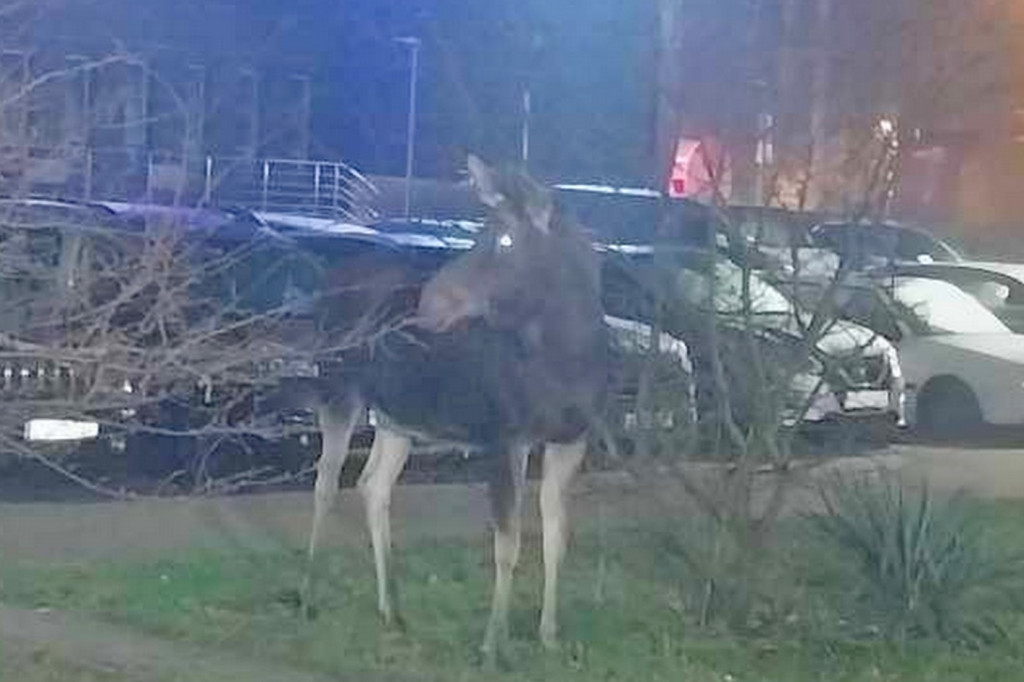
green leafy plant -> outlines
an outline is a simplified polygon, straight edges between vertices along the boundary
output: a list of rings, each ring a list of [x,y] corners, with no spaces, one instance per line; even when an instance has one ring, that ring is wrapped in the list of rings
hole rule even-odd
[[[853,561],[849,565],[857,572],[863,587],[861,595],[887,637],[901,645],[913,637],[937,637],[947,641],[975,645],[990,642],[1005,635],[998,621],[990,616],[992,600],[1012,598],[1016,581],[1021,577],[1021,559],[999,551],[991,541],[973,502],[963,494],[939,498],[925,485],[909,487],[898,474],[881,470],[877,476],[837,474],[819,487],[823,511],[809,516],[821,536]]]

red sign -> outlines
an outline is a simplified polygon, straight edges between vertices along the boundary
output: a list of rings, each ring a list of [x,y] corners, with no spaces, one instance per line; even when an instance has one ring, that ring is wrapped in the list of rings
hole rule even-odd
[[[669,196],[675,198],[687,198],[712,204],[717,197],[723,200],[728,199],[731,192],[731,165],[729,157],[721,143],[713,137],[697,138],[682,137],[678,142],[673,166],[667,189]]]

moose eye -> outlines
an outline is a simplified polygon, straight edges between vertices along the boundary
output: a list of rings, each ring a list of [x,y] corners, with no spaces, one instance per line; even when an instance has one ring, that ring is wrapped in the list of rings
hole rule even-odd
[[[513,244],[513,240],[512,236],[508,233],[502,233],[498,239],[498,246],[503,249],[509,249]]]

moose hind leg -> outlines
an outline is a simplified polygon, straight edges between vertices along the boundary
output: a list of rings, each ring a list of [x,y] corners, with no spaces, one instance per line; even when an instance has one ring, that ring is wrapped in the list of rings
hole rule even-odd
[[[508,619],[513,575],[520,553],[522,496],[525,484],[529,447],[517,446],[510,449],[497,465],[497,469],[490,485],[490,491],[494,520],[494,544],[495,578],[490,616],[481,650],[487,664],[493,666],[497,656],[506,645],[508,638]]]
[[[568,444],[546,443],[543,461],[543,470],[540,494],[540,501],[543,529],[544,591],[539,633],[542,644],[549,649],[557,646],[557,601],[559,569],[564,556],[568,529],[565,497],[568,486],[578,470],[586,451],[586,438]]]
[[[400,622],[401,618],[392,602],[394,591],[388,574],[387,565],[391,547],[390,518],[390,503],[393,487],[406,463],[412,443],[407,436],[378,427],[375,434],[369,458],[358,485],[363,497],[374,556],[378,595],[378,609],[385,623]]]
[[[329,514],[338,492],[340,472],[348,453],[351,438],[364,403],[355,396],[349,396],[345,400],[322,407],[318,411],[318,419],[322,436],[322,451],[317,463],[314,491],[314,506],[312,524],[308,545],[306,574],[300,596],[306,616],[313,614],[313,594],[316,552]]]

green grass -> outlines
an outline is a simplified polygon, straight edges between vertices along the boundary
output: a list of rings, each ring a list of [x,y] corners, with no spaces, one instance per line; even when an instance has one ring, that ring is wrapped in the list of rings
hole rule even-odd
[[[425,544],[395,549],[402,605],[409,627],[405,634],[385,630],[377,620],[370,552],[340,551],[324,555],[319,594],[319,618],[309,623],[298,616],[293,597],[303,564],[300,553],[198,553],[142,563],[118,562],[57,566],[0,565],[4,601],[75,611],[174,640],[272,661],[276,664],[346,678],[369,679],[367,671],[379,671],[413,679],[644,680],[799,682],[1014,680],[1024,679],[1023,620],[1013,612],[1002,614],[1012,635],[1007,643],[982,649],[957,649],[932,641],[909,642],[901,651],[871,635],[871,623],[849,622],[848,604],[854,597],[848,570],[793,523],[784,542],[787,570],[777,572],[776,610],[744,638],[696,628],[687,608],[685,563],[663,547],[666,530],[609,534],[603,553],[594,535],[576,536],[567,561],[562,599],[563,650],[555,654],[543,654],[535,638],[541,581],[538,538],[528,535],[517,580],[512,623],[515,670],[488,676],[477,667],[475,653],[486,617],[491,577],[489,542]],[[985,513],[1005,543],[1024,548],[1023,505],[987,506]],[[16,679],[122,682],[121,677],[25,676]]]

